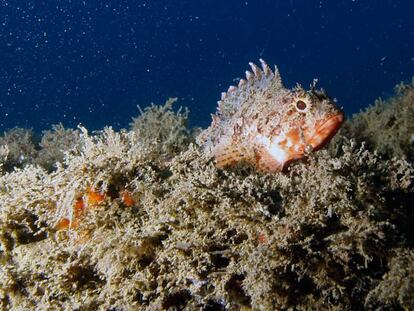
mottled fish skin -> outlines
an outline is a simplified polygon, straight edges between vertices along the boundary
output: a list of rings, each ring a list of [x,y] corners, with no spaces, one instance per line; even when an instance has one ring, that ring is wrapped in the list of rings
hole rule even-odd
[[[212,115],[212,124],[197,137],[197,141],[207,153],[214,157],[216,166],[220,168],[246,163],[265,173],[281,171],[291,162],[302,158],[311,152],[322,148],[336,133],[344,120],[344,114],[326,94],[323,90],[317,90],[314,82],[308,92],[298,85],[292,89],[288,89],[283,86],[281,78],[277,68],[272,71],[264,61],[260,60],[261,68],[250,62],[251,71],[246,71],[246,79],[241,79],[238,86],[230,86],[227,92],[222,93],[216,114]]]

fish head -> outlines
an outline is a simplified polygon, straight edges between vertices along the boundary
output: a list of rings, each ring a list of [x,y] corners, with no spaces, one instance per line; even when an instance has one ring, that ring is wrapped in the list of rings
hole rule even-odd
[[[270,139],[273,149],[278,156],[280,162],[284,166],[290,161],[302,158],[312,152],[320,149],[328,143],[337,132],[344,121],[344,113],[337,106],[334,100],[333,100],[321,90],[312,89],[307,91],[298,86],[286,95],[285,102],[285,111],[281,120],[281,124]]]

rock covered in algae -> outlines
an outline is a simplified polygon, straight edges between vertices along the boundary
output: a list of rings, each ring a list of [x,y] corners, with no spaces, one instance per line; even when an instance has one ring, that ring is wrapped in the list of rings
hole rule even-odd
[[[358,141],[367,143],[369,148],[378,152],[386,156],[393,156],[407,158],[414,161],[414,77],[410,83],[401,83],[395,86],[395,96],[385,100],[381,99],[376,100],[375,103],[353,117],[349,123],[345,124],[342,134],[349,137],[353,137]]]
[[[414,243],[412,203],[414,199],[414,166],[407,158],[383,158],[363,144],[344,138],[338,143],[335,155],[324,150],[309,157],[307,161],[290,166],[287,172],[263,175],[244,167],[228,170],[218,169],[208,155],[191,143],[163,149],[154,141],[147,141],[153,129],[141,123],[139,131],[114,131],[110,127],[93,135],[80,128],[80,149],[71,149],[53,172],[38,165],[27,165],[9,172],[3,172],[0,179],[0,306],[6,310],[227,310],[324,309],[343,310],[412,309],[412,248]],[[76,204],[91,191],[102,194],[103,199],[84,207],[81,214],[76,214]],[[62,217],[79,219],[77,227],[61,229],[56,226]],[[147,109],[140,118],[155,123]],[[176,129],[163,127],[156,130],[174,133]],[[123,199],[124,190],[129,192],[132,201]],[[174,150],[170,158],[163,150]],[[190,135],[183,142],[192,141]],[[191,132],[179,131],[185,136]]]
[[[64,158],[64,152],[73,149],[79,148],[80,141],[79,137],[80,131],[72,129],[65,129],[62,124],[52,125],[52,129],[43,132],[41,137],[36,137],[32,130],[18,128],[14,128],[7,131],[0,137],[0,161],[6,171],[10,171],[17,167],[23,167],[29,164],[37,164],[52,172],[56,167],[56,163],[62,163]]]
[[[4,133],[0,138],[1,158],[4,169],[11,169],[16,166],[22,166],[29,163],[35,157],[37,152],[35,147],[34,140],[34,135],[31,129],[16,128],[12,128]]]

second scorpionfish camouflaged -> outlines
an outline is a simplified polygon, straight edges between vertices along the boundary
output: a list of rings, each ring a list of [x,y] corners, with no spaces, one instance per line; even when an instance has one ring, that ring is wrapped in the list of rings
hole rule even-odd
[[[323,90],[316,90],[314,82],[310,90],[306,91],[299,85],[292,89],[288,89],[283,86],[277,67],[273,72],[264,61],[260,58],[261,68],[250,62],[251,71],[246,71],[246,79],[241,79],[237,87],[231,85],[227,92],[223,92],[215,115],[212,115],[212,124],[197,137],[197,142],[204,147],[205,151],[214,157],[217,167],[221,168],[246,163],[265,173],[281,171],[291,162],[302,158],[311,152],[322,148],[336,133],[344,120],[344,114],[326,94]]]

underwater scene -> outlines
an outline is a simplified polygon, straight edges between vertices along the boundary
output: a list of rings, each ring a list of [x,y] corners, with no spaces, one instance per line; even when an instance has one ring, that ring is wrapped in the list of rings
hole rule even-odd
[[[414,310],[414,2],[407,0],[269,1],[193,1],[18,1],[0,0],[0,310],[91,310],[114,311],[145,310]]]

